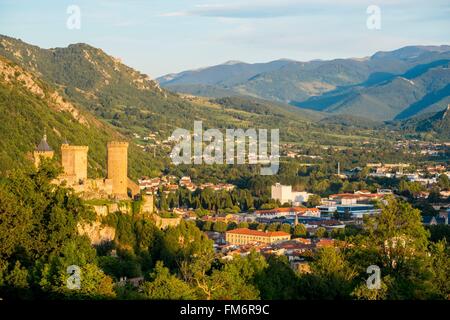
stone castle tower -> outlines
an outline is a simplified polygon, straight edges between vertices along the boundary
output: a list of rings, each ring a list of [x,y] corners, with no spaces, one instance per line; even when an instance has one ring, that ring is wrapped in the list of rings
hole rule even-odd
[[[61,145],[61,160],[64,171],[64,175],[72,177],[73,180],[77,182],[84,181],[87,179],[87,155],[89,147],[87,146],[76,146],[70,145],[66,142]]]
[[[122,197],[126,197],[127,195],[128,176],[127,171],[128,162],[127,160],[128,142],[120,142],[114,141],[107,144],[107,178],[112,180],[112,193],[117,196]]]
[[[40,165],[41,158],[53,158],[54,154],[54,152],[50,146],[48,144],[47,140],[47,136],[45,133],[41,141],[36,148],[33,153],[34,161],[36,168]]]

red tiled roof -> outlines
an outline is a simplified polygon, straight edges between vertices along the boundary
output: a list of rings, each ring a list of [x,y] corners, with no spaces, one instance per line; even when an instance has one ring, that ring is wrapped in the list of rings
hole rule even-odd
[[[237,228],[239,229],[230,230],[225,233],[229,233],[235,234],[250,235],[256,236],[271,237],[284,236],[288,236],[291,234],[281,231],[272,231],[264,232],[266,231],[253,230],[245,228]]]
[[[356,198],[368,198],[366,197],[373,198],[382,197],[385,195],[381,194],[358,194],[346,193],[342,193],[340,194],[334,194],[329,196],[330,199],[337,198],[358,199]]]
[[[316,246],[319,247],[327,247],[334,246],[335,241],[332,239],[320,239],[319,242],[317,242]]]
[[[317,208],[313,208],[295,207],[287,207],[283,208],[279,208],[267,210],[259,210],[255,211],[255,214],[262,214],[281,213],[287,213],[292,212],[301,213],[299,214],[305,213],[309,211],[314,211],[319,212],[321,211]]]

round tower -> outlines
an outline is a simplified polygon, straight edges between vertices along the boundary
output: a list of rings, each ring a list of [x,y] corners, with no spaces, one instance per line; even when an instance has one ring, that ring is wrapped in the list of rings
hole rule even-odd
[[[128,142],[120,142],[114,141],[107,144],[107,177],[112,180],[112,191],[113,195],[121,197],[127,197],[127,190],[128,178],[127,169],[128,163],[127,158]]]
[[[54,155],[54,151],[53,150],[48,144],[47,140],[47,136],[44,132],[44,134],[42,139],[36,148],[33,153],[34,159],[34,163],[37,169],[39,166],[42,158],[48,158],[52,159]]]

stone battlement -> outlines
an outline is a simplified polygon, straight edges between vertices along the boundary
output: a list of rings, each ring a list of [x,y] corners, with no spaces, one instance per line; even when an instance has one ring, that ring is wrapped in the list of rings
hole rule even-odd
[[[128,142],[112,141],[110,142],[108,142],[107,145],[108,148],[113,147],[120,147],[124,148],[128,147],[129,143]]]
[[[89,147],[87,146],[77,146],[66,144],[62,144],[61,146],[61,150],[69,150],[84,151],[88,151],[89,149]]]

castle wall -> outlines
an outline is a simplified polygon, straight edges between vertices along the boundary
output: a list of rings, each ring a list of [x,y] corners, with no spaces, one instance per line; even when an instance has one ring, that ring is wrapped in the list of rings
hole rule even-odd
[[[41,160],[41,156],[43,158],[47,158],[52,159],[54,155],[54,151],[34,151],[33,154],[35,167],[38,168],[40,164]]]
[[[139,185],[137,184],[129,178],[127,178],[127,189],[130,189],[131,193],[131,194],[133,197],[140,194],[140,190],[141,192]]]
[[[182,217],[168,218],[163,218],[156,214],[153,214],[153,218],[157,227],[158,227],[162,230],[163,230],[169,227],[174,227],[180,224],[181,218]]]
[[[84,181],[84,188],[83,190],[84,194],[84,198],[88,199],[103,198],[108,198],[111,194],[112,196],[112,180],[108,179],[88,179]]]
[[[146,214],[150,214],[153,213],[154,209],[154,199],[153,195],[142,195],[142,213]]]

